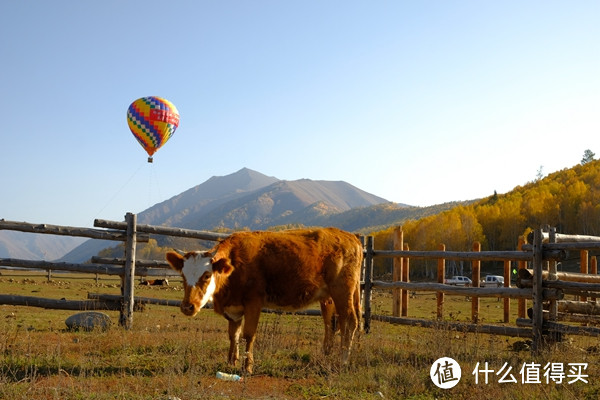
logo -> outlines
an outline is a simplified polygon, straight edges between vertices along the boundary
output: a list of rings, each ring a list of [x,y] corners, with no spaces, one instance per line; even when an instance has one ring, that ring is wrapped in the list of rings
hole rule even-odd
[[[459,364],[454,359],[447,357],[443,357],[436,360],[431,367],[430,372],[430,376],[433,383],[438,387],[444,389],[449,389],[455,386],[461,380],[461,369]]]

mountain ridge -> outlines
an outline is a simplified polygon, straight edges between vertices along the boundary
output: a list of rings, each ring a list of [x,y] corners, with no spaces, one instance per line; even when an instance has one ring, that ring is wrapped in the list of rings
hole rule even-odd
[[[387,200],[361,190],[343,181],[331,181],[303,179],[289,181],[267,176],[247,168],[243,168],[237,172],[224,176],[213,176],[203,183],[185,191],[138,214],[138,222],[146,224],[175,226],[191,229],[238,229],[244,227],[252,229],[264,229],[273,224],[278,225],[283,216],[289,221],[290,216],[319,201],[323,201],[331,206],[331,212],[343,212],[355,207],[369,206],[388,202]]]
[[[172,226],[190,229],[231,231],[240,229],[263,230],[273,226],[286,225],[313,225],[319,221],[327,222],[325,217],[346,212],[358,207],[367,207],[390,202],[385,199],[364,191],[344,181],[333,181],[302,179],[290,181],[278,179],[247,168],[243,168],[233,173],[223,176],[213,176],[204,182],[147,209],[138,214],[138,223],[162,226]],[[96,254],[101,248],[102,242],[90,240],[59,259],[66,262],[81,262]]]
[[[138,223],[143,224],[205,230],[232,231],[242,229],[263,230],[279,226],[336,226],[347,230],[356,231],[383,222],[383,216],[392,217],[405,217],[414,210],[418,216],[428,210],[401,204],[392,203],[385,199],[364,191],[344,181],[309,180],[305,178],[291,181],[278,179],[247,168],[243,168],[233,173],[223,176],[214,176],[195,186],[152,206],[138,214]],[[62,255],[58,260],[64,262],[84,262],[104,249],[116,243],[90,239]],[[161,246],[168,239],[161,239]]]

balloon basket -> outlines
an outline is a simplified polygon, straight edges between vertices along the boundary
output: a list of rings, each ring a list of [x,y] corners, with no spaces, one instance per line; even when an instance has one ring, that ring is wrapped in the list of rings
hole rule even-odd
[[[148,163],[153,163],[153,157],[148,157]]]

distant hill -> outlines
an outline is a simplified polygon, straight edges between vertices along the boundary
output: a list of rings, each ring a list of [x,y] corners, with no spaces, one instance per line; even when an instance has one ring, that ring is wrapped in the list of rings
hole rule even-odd
[[[68,252],[82,244],[87,239],[77,237],[37,234],[12,231],[0,231],[0,258],[13,258],[33,260],[54,260],[59,258]]]
[[[288,181],[267,176],[246,167],[234,173],[224,176],[214,176],[203,183],[189,189],[138,214],[138,223],[144,224],[206,230],[234,230],[241,229],[262,230],[281,225],[317,225],[321,222],[326,222],[328,217],[349,211],[356,208],[363,208],[383,204],[391,204],[387,200],[359,189],[343,181],[314,181],[307,179]],[[100,241],[90,240],[62,257],[60,261],[73,262],[82,262],[97,254],[106,244]],[[159,238],[159,244],[164,245],[166,240]]]
[[[214,176],[203,183],[189,189],[138,214],[138,223],[145,224],[185,227],[190,227],[190,220],[210,213],[215,209],[227,203],[235,200],[259,189],[280,181],[276,178],[269,177],[247,168],[243,168],[235,173],[225,176]]]
[[[143,224],[178,227],[191,229],[229,231],[242,229],[263,230],[275,227],[283,228],[297,226],[334,226],[354,232],[366,232],[377,227],[399,224],[408,219],[413,219],[437,213],[455,206],[460,203],[450,203],[438,206],[421,208],[389,202],[385,199],[364,191],[346,182],[303,179],[291,181],[277,179],[243,167],[237,172],[224,176],[214,176],[206,181],[152,207],[138,214],[138,223]],[[62,262],[84,262],[102,250],[116,244],[98,240],[88,240],[79,246],[58,256]],[[178,240],[158,237],[158,245],[163,246],[177,246]]]
[[[156,205],[138,215],[138,222],[145,224],[175,226],[192,229],[265,229],[271,226],[291,223],[306,224],[306,215],[318,204],[327,205],[321,211],[327,214],[340,213],[356,207],[364,207],[389,202],[384,199],[363,191],[345,182],[339,181],[314,181],[307,179],[288,181],[266,176],[250,169],[244,168],[228,176],[215,177],[170,199]]]

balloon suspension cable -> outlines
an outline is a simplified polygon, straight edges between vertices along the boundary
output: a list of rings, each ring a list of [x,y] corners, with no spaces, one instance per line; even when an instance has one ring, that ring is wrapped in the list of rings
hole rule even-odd
[[[151,208],[155,203],[162,201],[161,186],[158,177],[157,171],[155,166],[152,163],[149,167],[149,172],[148,179],[149,177],[148,188],[148,204],[147,208]]]
[[[148,157],[148,163],[153,163],[153,157]]]
[[[133,180],[144,166],[143,162],[142,162],[137,169],[123,184],[117,191],[96,214],[95,217],[96,218],[101,215],[101,213],[105,211],[113,202],[118,196],[121,196],[125,188],[128,187]]]

